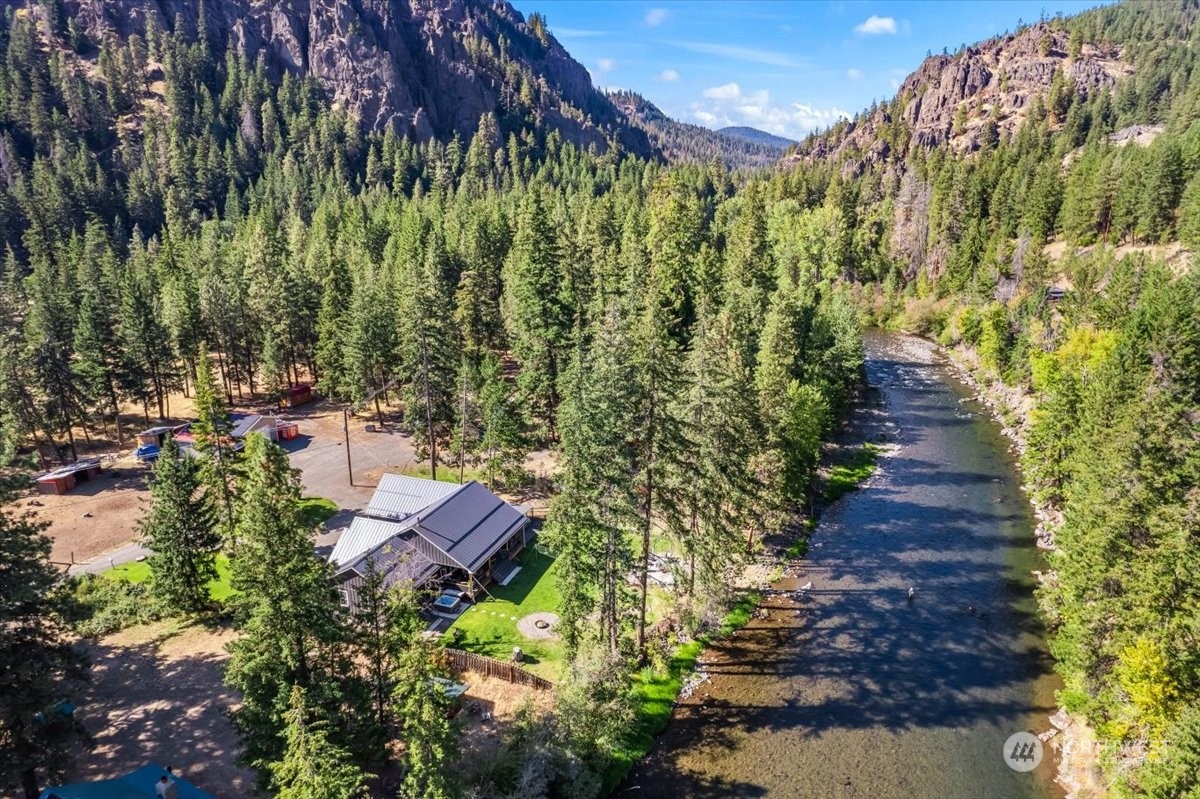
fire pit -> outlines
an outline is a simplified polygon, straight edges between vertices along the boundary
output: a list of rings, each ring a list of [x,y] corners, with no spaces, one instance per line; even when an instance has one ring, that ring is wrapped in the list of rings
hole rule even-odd
[[[557,615],[547,612],[536,612],[523,617],[517,621],[517,629],[523,637],[529,640],[536,640],[551,639],[557,637],[554,627],[558,623],[559,619]]]

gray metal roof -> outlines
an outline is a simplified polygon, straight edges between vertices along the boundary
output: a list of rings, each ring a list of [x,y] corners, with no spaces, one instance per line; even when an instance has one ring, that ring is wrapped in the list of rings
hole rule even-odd
[[[480,483],[470,482],[436,504],[419,514],[413,529],[450,558],[456,564],[470,572],[476,571],[524,525],[526,518],[521,512],[498,497]]]
[[[339,588],[345,592],[346,603],[352,611],[358,604],[358,593],[368,568],[368,559],[373,560],[375,566],[384,576],[384,585],[387,589],[403,581],[419,588],[436,577],[440,567],[417,550],[414,545],[422,540],[413,531],[404,531],[393,535],[372,549],[361,554],[338,571]],[[393,527],[401,527],[393,523],[375,522]]]
[[[457,484],[393,474],[385,474],[381,478],[377,488],[365,512],[370,516],[398,521],[405,519],[435,504],[458,491],[463,487]]]
[[[349,526],[337,541],[329,558],[330,562],[339,568],[350,564],[393,537],[402,534],[407,528],[403,524],[362,517],[355,517]]]
[[[251,414],[246,415],[234,415],[230,418],[233,424],[230,434],[232,438],[244,438],[254,432],[261,431],[267,433],[269,438],[273,436],[273,431],[279,420],[274,416]]]

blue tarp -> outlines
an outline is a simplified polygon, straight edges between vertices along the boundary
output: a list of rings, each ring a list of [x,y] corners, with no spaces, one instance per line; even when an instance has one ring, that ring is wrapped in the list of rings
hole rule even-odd
[[[165,768],[155,765],[147,765],[119,778],[47,788],[40,794],[39,799],[156,799],[155,784],[167,773]],[[176,796],[180,799],[216,799],[212,796],[186,780],[176,776],[175,781]]]

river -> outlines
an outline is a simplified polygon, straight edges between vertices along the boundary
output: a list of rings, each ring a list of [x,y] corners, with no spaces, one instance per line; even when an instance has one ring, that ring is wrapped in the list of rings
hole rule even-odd
[[[670,725],[616,795],[679,797],[860,797],[866,798],[1058,797],[1051,747],[1033,773],[1009,769],[1002,749],[1012,732],[1047,730],[1057,686],[1032,593],[1040,559],[1034,545],[1033,522],[1008,445],[994,424],[928,342],[898,334],[867,332],[867,378],[879,402],[855,416],[868,438],[889,445],[873,478],[825,511],[806,559],[763,601],[767,614],[710,649],[701,660],[711,679],[677,707]],[[814,586],[798,601],[791,592],[810,580]]]

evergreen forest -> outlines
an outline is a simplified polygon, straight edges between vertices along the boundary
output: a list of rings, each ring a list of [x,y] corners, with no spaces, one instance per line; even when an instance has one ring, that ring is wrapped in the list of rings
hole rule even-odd
[[[1030,398],[1022,468],[1035,502],[1053,519],[1049,569],[1038,594],[1063,687],[1057,701],[1121,751],[1101,764],[1115,796],[1184,797],[1200,788],[1200,283],[1190,252],[1200,246],[1200,9],[1194,1],[1118,4],[1020,29],[1069,43],[1066,61],[1090,45],[1118,48],[1131,70],[1109,89],[1085,91],[1061,71],[1008,128],[971,104],[983,131],[978,147],[923,146],[904,123],[905,95],[819,134],[770,168],[732,171],[721,159],[642,157],[616,146],[580,148],[548,123],[539,97],[514,65],[505,107],[483,113],[470,137],[424,138],[368,128],[332,104],[313,75],[274,74],[198,24],[148,22],[140,32],[93,42],[60,0],[4,6],[0,29],[0,459],[9,483],[77,459],[84,436],[131,446],[121,411],[134,406],[148,425],[168,416],[173,394],[196,400],[196,460],[167,445],[154,469],[141,534],[154,544],[155,599],[181,615],[212,612],[205,587],[228,557],[236,630],[225,681],[245,698],[233,717],[261,786],[282,797],[355,796],[403,749],[402,797],[600,796],[614,787],[637,746],[639,685],[666,660],[647,613],[651,542],[666,537],[685,557],[674,612],[688,638],[717,628],[739,598],[729,585],[770,533],[798,534],[819,496],[822,451],[862,389],[864,325],[910,329],[962,354],[983,380]],[[370,415],[384,387],[404,408],[404,425],[433,469],[480,468],[495,489],[517,486],[526,453],[548,448],[559,464],[540,544],[557,559],[568,672],[549,718],[528,718],[493,767],[455,781],[455,739],[442,694],[427,687],[447,670],[441,643],[421,637],[416,598],[372,575],[354,617],[341,613],[328,565],[314,558],[297,476],[282,449],[255,437],[241,454],[228,448],[228,409],[303,382]],[[0,784],[35,792],[85,732],[28,720],[74,690],[87,673],[67,627],[79,595],[61,588],[44,533],[10,505],[0,512]],[[881,158],[851,146],[822,157],[862,128],[888,147]],[[1154,128],[1149,143],[1125,143],[1115,134],[1134,125]]]

